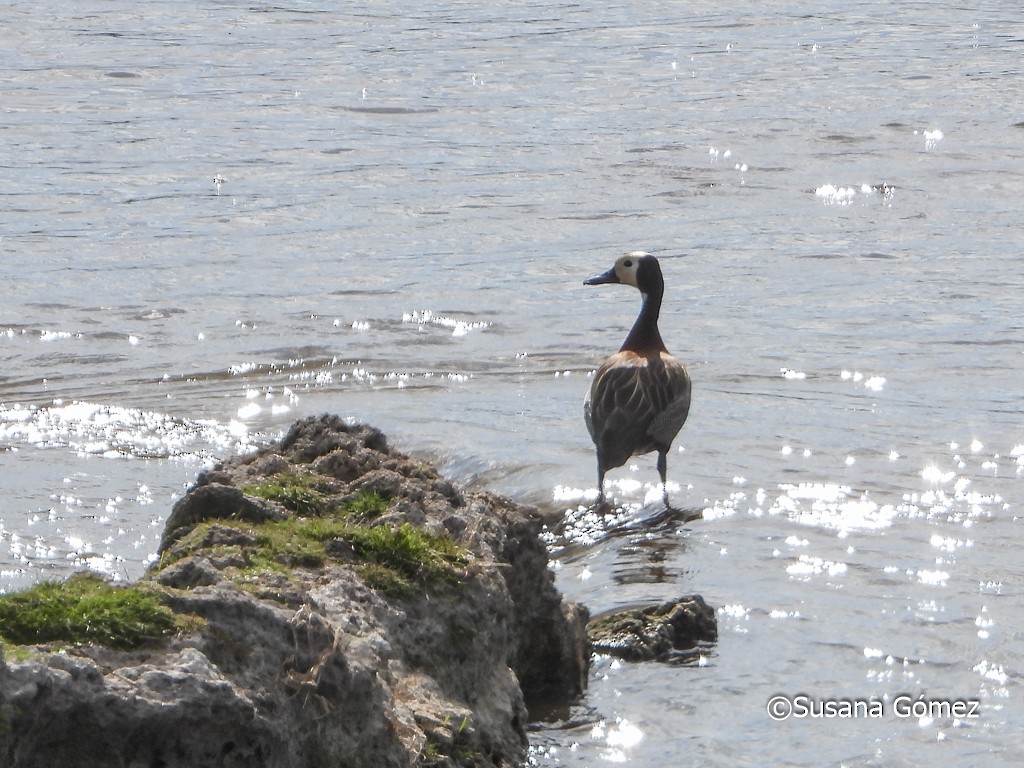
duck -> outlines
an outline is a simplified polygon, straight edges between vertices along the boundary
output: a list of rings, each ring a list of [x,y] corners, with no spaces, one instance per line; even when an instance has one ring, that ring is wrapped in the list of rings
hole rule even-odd
[[[584,402],[584,419],[596,449],[598,480],[598,505],[604,505],[604,482],[606,473],[625,464],[632,457],[657,451],[657,468],[660,476],[665,506],[670,509],[667,486],[667,455],[675,438],[686,420],[690,409],[691,381],[685,366],[668,352],[660,334],[658,321],[664,293],[664,279],[658,259],[645,251],[631,251],[618,258],[608,271],[584,281],[584,285],[624,284],[638,288],[642,298],[641,310],[619,351],[607,357],[595,372]]]

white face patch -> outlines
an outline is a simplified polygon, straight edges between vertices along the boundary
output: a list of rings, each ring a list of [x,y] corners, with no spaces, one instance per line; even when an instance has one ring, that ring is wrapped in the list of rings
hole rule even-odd
[[[642,257],[650,255],[643,251],[632,251],[618,258],[615,264],[615,273],[621,283],[637,287],[637,272],[639,265],[639,261]]]

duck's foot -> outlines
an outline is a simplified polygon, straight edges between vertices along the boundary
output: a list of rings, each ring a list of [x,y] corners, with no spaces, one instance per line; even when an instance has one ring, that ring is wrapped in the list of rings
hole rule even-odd
[[[703,509],[686,509],[672,505],[666,494],[663,499],[664,507],[648,517],[644,518],[640,524],[644,527],[661,527],[669,524],[678,525],[684,525],[703,518]]]

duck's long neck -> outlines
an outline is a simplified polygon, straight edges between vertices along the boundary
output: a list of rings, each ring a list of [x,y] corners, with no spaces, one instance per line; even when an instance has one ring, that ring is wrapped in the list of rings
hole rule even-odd
[[[639,314],[619,351],[633,351],[641,354],[656,351],[667,352],[658,328],[658,322],[663,295],[664,287],[659,287],[650,293],[643,293],[643,303]]]

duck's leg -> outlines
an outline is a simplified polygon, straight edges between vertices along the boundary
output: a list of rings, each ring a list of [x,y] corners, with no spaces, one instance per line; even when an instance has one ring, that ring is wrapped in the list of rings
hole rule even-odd
[[[677,507],[673,507],[669,499],[667,487],[667,453],[671,448],[667,448],[663,450],[659,450],[657,464],[663,488],[663,501],[666,509],[652,518],[651,522],[664,519],[670,519],[688,523],[701,518],[703,514],[701,510],[692,510],[688,511]]]
[[[600,459],[598,459],[598,481],[597,486],[598,492],[597,503],[596,505],[598,509],[605,505],[604,486],[604,480],[606,472]]]
[[[667,487],[667,453],[668,449],[660,450],[659,448],[658,453],[657,466],[662,485],[663,493],[663,501],[667,509],[672,509],[669,499]]]

